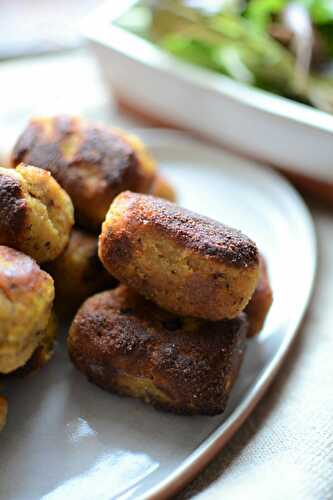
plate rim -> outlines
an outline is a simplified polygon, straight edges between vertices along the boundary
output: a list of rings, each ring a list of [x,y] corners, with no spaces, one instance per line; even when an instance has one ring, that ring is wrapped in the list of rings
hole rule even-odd
[[[188,133],[176,130],[159,128],[141,128],[128,126],[127,128],[138,134],[149,146],[152,141],[160,142],[161,146],[170,146],[171,142],[187,147],[193,145],[209,152],[236,159],[251,169],[260,170],[261,174],[275,181],[278,187],[283,187],[288,193],[288,198],[297,209],[297,219],[301,221],[308,238],[309,245],[308,250],[311,261],[311,267],[308,272],[307,288],[303,290],[304,298],[301,305],[293,315],[288,323],[288,327],[282,342],[270,363],[264,368],[258,379],[232,413],[206,438],[173,471],[168,474],[166,478],[149,488],[143,493],[136,497],[140,500],[162,500],[170,497],[186,486],[217,454],[243,424],[252,412],[265,393],[277,374],[289,350],[299,331],[299,327],[310,300],[315,280],[317,264],[317,241],[315,228],[311,214],[301,196],[290,183],[280,174],[271,168],[236,154],[231,153],[223,148],[197,138]],[[122,493],[129,493],[130,488]]]
[[[309,210],[301,196],[286,178],[272,168],[229,152],[219,147],[195,138],[188,133],[176,130],[159,128],[134,128],[133,132],[142,137],[149,146],[149,139],[164,141],[172,140],[181,144],[188,143],[221,154],[225,154],[230,158],[236,158],[255,170],[262,170],[261,174],[274,180],[280,187],[289,192],[288,196],[298,210],[298,217],[302,222],[308,238],[309,244],[308,252],[311,257],[311,268],[309,273],[307,289],[303,290],[304,298],[301,305],[290,319],[285,336],[271,362],[266,366],[256,382],[246,395],[243,400],[227,418],[173,471],[163,480],[139,496],[139,500],[163,500],[175,494],[183,488],[210,462],[243,424],[263,397],[281,367],[292,344],[298,334],[301,323],[310,301],[314,286],[317,268],[317,237],[314,222]]]

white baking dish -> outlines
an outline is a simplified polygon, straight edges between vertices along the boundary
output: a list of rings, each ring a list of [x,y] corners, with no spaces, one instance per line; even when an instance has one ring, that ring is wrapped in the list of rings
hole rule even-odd
[[[152,44],[132,34],[117,26],[114,21],[133,4],[136,0],[126,0],[115,2],[111,0],[104,4],[84,22],[84,31],[98,59],[104,75],[116,94],[132,108],[171,124],[194,131],[230,147],[246,155],[296,173],[312,177],[325,182],[333,182],[333,116],[310,107],[236,82],[229,78],[178,60]]]

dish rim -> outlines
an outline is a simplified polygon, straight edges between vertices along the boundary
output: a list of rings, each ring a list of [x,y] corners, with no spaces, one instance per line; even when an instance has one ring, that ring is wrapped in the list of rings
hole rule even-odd
[[[265,367],[258,379],[248,391],[243,400],[235,409],[181,464],[162,481],[140,496],[138,500],[162,500],[168,498],[176,493],[192,480],[217,454],[243,424],[263,396],[278,372],[290,348],[298,333],[301,323],[310,301],[315,281],[317,266],[317,238],[314,223],[310,212],[301,196],[287,179],[273,169],[243,158],[239,157],[241,161],[246,163],[251,168],[260,169],[263,176],[272,179],[278,187],[288,191],[288,197],[297,211],[297,219],[301,221],[309,242],[308,250],[311,261],[311,269],[307,269],[308,279],[307,289],[303,289],[304,298],[301,306],[290,318],[284,337],[273,358]],[[136,128],[133,130],[149,144],[149,137],[159,137],[159,141],[185,143],[199,145],[208,150],[223,154],[223,149],[197,139],[185,132],[167,129]],[[237,155],[227,152],[228,157],[237,157]]]
[[[82,25],[83,34],[90,40],[101,44],[149,67],[157,69],[162,72],[167,72],[188,82],[210,90],[216,91],[252,109],[257,110],[272,116],[276,116],[298,124],[330,133],[333,133],[333,118],[330,114],[312,107],[272,93],[267,91],[238,82],[226,76],[178,59],[150,42],[116,25],[115,21],[139,0],[124,0],[120,3],[106,0],[96,10],[83,20]]]

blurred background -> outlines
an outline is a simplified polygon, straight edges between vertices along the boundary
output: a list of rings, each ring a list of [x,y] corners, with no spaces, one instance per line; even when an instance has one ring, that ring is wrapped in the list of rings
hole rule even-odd
[[[47,52],[79,47],[82,42],[78,22],[82,16],[90,11],[100,3],[98,0],[59,0],[55,2],[51,0],[1,0],[1,11],[0,24],[1,28],[0,41],[0,56],[2,60],[23,56],[42,54]]]
[[[126,66],[126,57],[119,58],[117,51],[108,46],[110,39],[108,33],[101,43],[98,39],[100,27],[93,14],[105,1],[95,0],[0,0],[0,151],[8,151],[17,133],[34,114],[74,113],[103,121],[112,121],[125,126],[142,125],[143,112],[139,121],[128,114],[118,113],[112,91],[124,90],[125,101],[132,97],[132,106],[137,103],[155,119],[151,123],[170,124],[193,130],[249,156],[323,181],[330,194],[324,196],[333,204],[333,174],[328,157],[332,157],[333,109],[333,0],[170,0],[108,1],[105,18],[107,30],[111,22],[111,12],[116,8],[124,11],[113,24],[133,37],[127,48],[134,54],[147,49],[147,42],[158,50],[161,61],[163,54],[191,65],[196,70],[183,70],[188,82],[203,70],[219,88],[222,97],[228,96],[228,83],[233,81],[249,89],[264,91],[259,99],[274,95],[283,98],[272,106],[269,101],[261,100],[273,117],[270,136],[277,136],[284,142],[281,133],[293,123],[293,110],[284,123],[277,123],[275,112],[289,103],[302,104],[295,112],[303,122],[300,127],[285,134],[285,138],[293,138],[293,149],[287,154],[275,140],[263,145],[256,143],[261,134],[259,121],[254,128],[251,114],[248,126],[244,108],[237,112],[237,106],[215,126],[211,122],[212,110],[216,111],[216,105],[209,105],[209,95],[205,95],[205,109],[201,110],[202,98],[195,98],[188,104],[177,98],[179,80],[173,78],[173,95],[169,98],[178,109],[179,121],[168,120],[171,108],[166,101],[163,117],[163,96],[170,92],[154,72],[152,80],[143,77],[139,94],[136,79],[143,75],[143,65],[132,70]],[[97,37],[99,66],[82,34],[82,21],[89,18],[90,26]],[[317,147],[312,150],[303,150],[313,138]],[[258,98],[252,94],[247,95],[252,104]],[[263,116],[262,127],[266,133],[266,121]],[[233,128],[233,136],[225,134]],[[163,69],[170,67],[170,58]],[[220,81],[214,80],[216,75],[221,75]],[[221,99],[221,109],[227,109]],[[198,123],[194,126],[196,114]]]
[[[110,98],[101,81],[94,59],[85,47],[81,32],[81,20],[102,2],[98,0],[0,0],[0,151],[7,151],[18,132],[24,125],[31,115],[62,112],[83,114],[101,119],[107,118],[111,112]]]

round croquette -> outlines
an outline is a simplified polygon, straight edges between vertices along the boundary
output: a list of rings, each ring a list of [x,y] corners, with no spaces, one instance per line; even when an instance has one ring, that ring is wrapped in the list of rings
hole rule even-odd
[[[78,223],[89,230],[98,231],[115,196],[126,189],[139,192],[149,192],[155,176],[155,163],[143,144],[137,137],[115,129],[86,121],[80,118],[72,116],[55,116],[53,117],[38,117],[31,120],[19,138],[12,153],[11,161],[14,166],[21,162],[29,163],[50,171],[55,178],[71,197],[75,210],[75,218]]]
[[[73,215],[73,208],[70,198],[50,174],[44,170],[31,166],[21,164],[14,168],[0,168],[0,244],[15,248],[29,255],[40,263],[55,259],[64,249],[68,241],[71,229],[74,222]]]
[[[54,297],[54,288],[53,279],[46,272],[42,271],[34,260],[20,252],[4,246],[0,246],[0,373],[7,374],[22,366],[29,360],[41,341],[45,329],[49,321]]]

